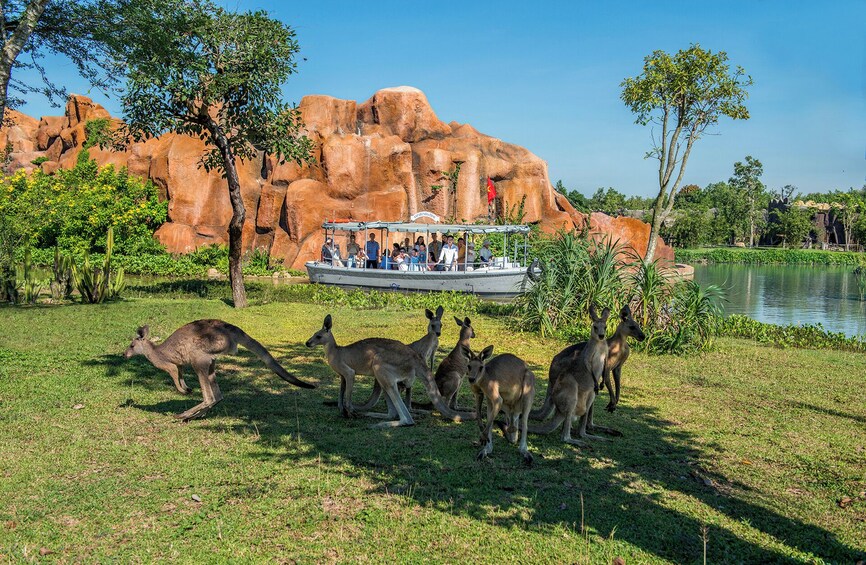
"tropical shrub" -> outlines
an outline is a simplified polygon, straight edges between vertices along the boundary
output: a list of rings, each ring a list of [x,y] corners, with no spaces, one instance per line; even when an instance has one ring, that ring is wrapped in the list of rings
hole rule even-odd
[[[763,323],[742,315],[730,315],[719,323],[719,334],[724,336],[750,339],[763,343],[769,343],[783,348],[832,349],[860,352],[866,352],[866,337],[848,337],[844,333],[827,331],[821,324],[793,325],[778,325]]]
[[[824,265],[857,265],[863,253],[799,249],[767,248],[757,249],[732,248],[678,249],[675,252],[677,262],[692,263],[698,262],[715,263],[766,264],[801,264]]]

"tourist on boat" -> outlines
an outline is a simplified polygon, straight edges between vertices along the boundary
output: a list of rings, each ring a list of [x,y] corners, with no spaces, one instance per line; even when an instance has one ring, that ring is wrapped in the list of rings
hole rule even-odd
[[[461,271],[465,270],[466,252],[466,243],[464,237],[459,237],[457,244],[458,252],[456,261],[457,263],[457,270]]]
[[[409,270],[414,271],[421,271],[421,259],[419,255],[419,249],[413,249],[409,258]]]
[[[480,260],[480,266],[492,266],[492,261],[493,253],[490,247],[491,243],[489,239],[485,239],[483,242],[482,247],[479,251],[478,255]]]
[[[469,242],[466,253],[466,262],[467,268],[472,267],[470,268],[475,268],[475,262],[476,258],[475,247],[474,243]]]
[[[441,250],[437,261],[437,265],[441,264],[444,265],[444,270],[456,270],[457,268],[458,247],[454,243],[454,239],[452,235],[448,235],[446,238],[446,243]]]
[[[360,248],[356,257],[355,266],[359,268],[365,265],[368,258],[364,250]]]
[[[419,266],[419,270],[423,271],[427,271],[427,261],[428,253],[425,244],[421,243],[418,250],[418,256],[419,260],[418,262]]]
[[[378,268],[380,246],[378,242],[375,241],[375,233],[370,233],[368,241],[365,246],[365,252],[367,257],[366,264],[366,268]]]
[[[325,242],[321,249],[321,262],[328,264],[332,264],[333,260],[333,256],[331,248],[331,238],[326,238]]]
[[[421,245],[422,246],[424,246],[425,242],[423,236],[418,236],[413,247],[413,249],[419,251],[420,254]]]
[[[442,242],[438,240],[438,235],[435,231],[430,238],[432,238],[428,247],[428,251],[434,256],[432,260],[434,263],[438,260],[439,256],[442,246]]]
[[[344,265],[341,254],[339,246],[331,238],[330,243],[330,249],[332,257],[332,265],[338,267],[343,267]]]
[[[401,248],[399,243],[394,243],[391,251],[390,258],[390,269],[395,270],[399,270],[399,265],[401,252]]]
[[[380,263],[379,268],[384,269],[382,270],[387,270],[391,268],[391,259],[389,250],[386,249],[382,255],[382,259]]]
[[[350,268],[354,268],[356,265],[356,261],[360,251],[360,246],[356,243],[356,239],[354,234],[349,234],[349,242],[347,245],[347,263]]]
[[[406,252],[405,248],[400,248],[400,249],[395,260],[396,269],[402,271],[408,271],[410,267],[410,256]]]

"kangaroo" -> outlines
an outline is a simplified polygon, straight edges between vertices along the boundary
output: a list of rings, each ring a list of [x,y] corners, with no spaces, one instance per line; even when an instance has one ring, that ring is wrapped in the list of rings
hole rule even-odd
[[[355,375],[373,375],[385,393],[388,406],[388,414],[367,414],[376,417],[384,417],[392,419],[373,427],[389,427],[413,425],[414,421],[408,409],[399,395],[398,384],[410,389],[416,377],[420,376],[435,407],[444,417],[457,421],[475,419],[475,414],[452,411],[441,397],[429,369],[419,355],[410,347],[398,341],[384,338],[367,338],[345,346],[338,346],[332,332],[332,318],[329,313],[324,319],[323,327],[306,342],[307,347],[323,345],[328,365],[341,376],[340,395],[337,406],[344,417],[353,417],[358,414],[352,404],[351,397]]]
[[[435,314],[428,309],[425,309],[425,315],[429,321],[426,334],[421,338],[409,344],[409,347],[416,351],[432,370],[434,364],[435,356],[439,343],[439,338],[441,334],[441,320],[444,310],[442,306],[438,306]],[[368,400],[358,407],[358,411],[367,411],[372,409],[379,401],[382,391],[381,387],[377,380],[374,384],[371,395]],[[411,387],[405,390],[405,402],[408,408],[412,409],[411,400]]]
[[[470,350],[465,351],[468,361],[468,380],[475,397],[475,404],[481,436],[480,440],[482,448],[477,455],[478,460],[485,458],[493,452],[492,428],[499,411],[504,408],[506,421],[503,431],[509,443],[515,443],[520,438],[519,450],[526,464],[532,464],[533,458],[527,447],[527,436],[528,418],[534,398],[535,390],[535,376],[523,360],[511,354],[502,354],[490,360],[494,346],[487,346],[478,356]],[[487,398],[487,425],[483,425],[480,417],[482,404]],[[518,430],[518,418],[520,418],[520,426]]]
[[[470,339],[475,337],[475,332],[471,325],[471,320],[467,317],[462,321],[454,316],[455,323],[460,327],[460,335],[457,343],[450,353],[442,361],[435,372],[435,381],[441,395],[452,409],[457,410],[457,396],[463,377],[468,373],[468,359],[465,352],[470,349]]]
[[[186,384],[182,376],[183,365],[190,365],[198,376],[204,401],[188,410],[174,416],[184,422],[205,416],[210,409],[222,400],[222,394],[216,380],[215,357],[220,354],[235,354],[240,344],[258,356],[272,371],[285,381],[302,388],[316,388],[316,385],[302,381],[287,372],[262,345],[238,327],[220,320],[208,319],[194,321],[183,326],[170,335],[165,341],[157,345],[148,339],[149,326],[138,327],[137,334],[123,355],[127,358],[142,354],[157,368],[168,372],[177,390],[183,394],[189,394],[192,390]]]
[[[610,399],[607,410],[613,413],[619,401],[621,378],[621,369],[629,357],[630,349],[627,338],[632,337],[639,341],[644,341],[645,335],[637,321],[633,319],[629,305],[624,305],[620,312],[620,321],[613,336],[607,340],[609,352],[606,358],[602,379],[608,391]],[[548,386],[543,405],[539,409],[531,411],[530,418],[536,420],[543,420],[549,417],[553,409],[552,394],[555,383],[561,375],[568,371],[570,366],[581,353],[587,342],[583,342],[569,346],[564,349],[554,357],[550,365]],[[615,383],[615,394],[611,387],[610,375],[612,371]]]
[[[563,424],[562,440],[569,444],[586,447],[588,443],[571,437],[571,429],[573,421],[580,417],[579,436],[584,439],[605,440],[607,439],[587,434],[588,415],[595,398],[597,383],[603,372],[608,349],[607,342],[605,338],[607,321],[610,313],[609,308],[604,308],[601,317],[597,315],[595,307],[591,306],[589,311],[592,321],[590,339],[579,355],[569,365],[567,370],[562,373],[553,386],[552,401],[555,411],[554,417],[546,424],[530,427],[528,431],[541,434],[550,433]]]

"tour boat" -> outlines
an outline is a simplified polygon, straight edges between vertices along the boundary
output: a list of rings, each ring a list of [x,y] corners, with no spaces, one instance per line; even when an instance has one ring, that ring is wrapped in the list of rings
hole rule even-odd
[[[417,219],[426,218],[438,221],[436,216],[427,211],[412,216],[409,222],[390,222],[380,221],[362,222],[337,220],[323,222],[322,227],[324,232],[323,249],[330,238],[335,244],[317,260],[305,263],[311,282],[345,287],[402,291],[458,291],[494,298],[510,298],[525,292],[537,276],[537,262],[529,263],[526,237],[531,229],[525,225],[502,225],[419,223]],[[431,260],[415,263],[410,260],[396,265],[394,260],[382,254],[391,248],[394,241],[403,242],[407,236],[412,246],[420,235],[426,246],[434,233],[443,243],[450,234],[456,242],[461,237],[465,239],[465,245],[475,244],[476,261],[470,261],[466,252],[462,262],[442,262],[437,265]],[[379,245],[379,263],[375,269],[362,260],[351,261],[347,256],[347,248],[352,235],[360,249],[364,251],[371,234]],[[486,263],[479,259],[480,250],[487,241],[494,254]],[[333,254],[334,249],[340,250],[336,260]]]

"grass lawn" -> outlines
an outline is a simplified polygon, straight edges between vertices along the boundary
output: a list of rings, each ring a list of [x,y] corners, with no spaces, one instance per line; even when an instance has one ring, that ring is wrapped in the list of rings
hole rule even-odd
[[[596,421],[620,429],[625,436],[584,451],[560,443],[557,435],[529,437],[536,465],[525,468],[517,451],[497,434],[491,460],[475,461],[476,423],[449,423],[436,416],[420,416],[415,427],[373,431],[369,419],[345,420],[322,401],[336,399],[338,383],[319,350],[302,345],[331,311],[338,344],[376,335],[411,341],[426,331],[423,311],[368,311],[279,302],[236,311],[217,300],[177,300],[148,298],[103,305],[0,309],[0,561],[245,562],[609,562],[618,555],[628,562],[701,562],[705,541],[708,562],[857,562],[866,550],[866,355],[853,353],[777,349],[741,340],[721,340],[716,352],[690,358],[633,356],[624,370],[623,400],[614,415],[599,410]],[[185,322],[214,316],[239,325],[262,342],[292,372],[321,386],[311,391],[289,387],[247,352],[221,359],[218,376],[225,398],[206,419],[182,425],[170,417],[200,401],[196,379],[186,375],[194,396],[185,398],[174,391],[167,376],[140,358],[125,360],[121,356],[139,324],[149,323],[152,335],[163,338]],[[565,344],[513,333],[500,319],[477,317],[475,348],[490,344],[523,357],[536,368],[542,397],[548,361]],[[457,328],[447,311],[440,358],[457,338]],[[361,376],[357,399],[367,394],[371,378]],[[462,391],[461,406],[471,406],[469,390]]]

